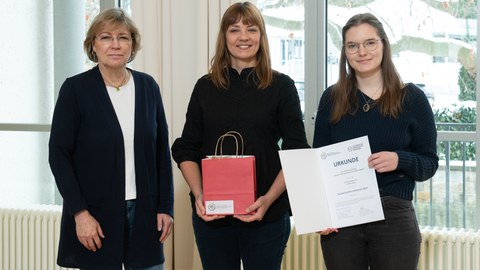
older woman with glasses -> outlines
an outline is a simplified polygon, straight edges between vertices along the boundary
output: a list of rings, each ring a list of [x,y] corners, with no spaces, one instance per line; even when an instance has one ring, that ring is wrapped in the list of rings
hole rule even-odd
[[[122,269],[122,263],[127,269],[162,270],[164,261],[163,243],[169,234],[173,223],[173,182],[167,125],[159,87],[150,75],[127,68],[127,63],[133,60],[140,47],[140,34],[134,23],[123,10],[114,8],[100,13],[92,22],[84,42],[84,48],[90,60],[98,63],[94,68],[67,79],[61,87],[53,116],[49,146],[49,161],[58,188],[64,200],[57,262],[60,266],[93,270]]]
[[[339,78],[336,84],[325,90],[319,104],[314,133],[313,147],[319,147],[362,136],[368,135],[372,153],[368,160],[368,165],[375,170],[383,208],[385,220],[340,229],[332,228],[320,232],[323,255],[328,269],[351,270],[416,269],[419,257],[421,237],[411,200],[416,181],[425,181],[434,175],[438,167],[438,157],[436,151],[436,140],[437,134],[431,107],[424,92],[411,83],[403,84],[392,62],[391,50],[388,38],[380,21],[370,13],[354,15],[345,25],[342,32],[343,44],[341,54]]]

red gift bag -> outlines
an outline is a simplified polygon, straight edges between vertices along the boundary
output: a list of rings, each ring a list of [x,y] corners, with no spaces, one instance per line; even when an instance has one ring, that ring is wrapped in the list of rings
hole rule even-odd
[[[256,196],[256,186],[255,157],[251,156],[243,155],[243,138],[238,132],[230,131],[219,137],[215,149],[215,155],[202,159],[202,171],[203,197],[207,215],[220,215],[249,214],[245,212],[247,207],[254,203]],[[235,139],[236,147],[236,155],[223,155],[222,150],[223,142],[226,137],[231,137]],[[241,145],[241,151],[239,156],[239,138]]]

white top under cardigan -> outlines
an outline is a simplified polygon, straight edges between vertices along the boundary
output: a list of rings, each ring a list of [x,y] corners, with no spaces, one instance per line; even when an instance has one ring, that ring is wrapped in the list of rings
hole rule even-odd
[[[133,79],[131,75],[128,82],[118,90],[114,87],[107,85],[108,94],[112,103],[122,130],[124,140],[125,158],[125,200],[136,199],[135,169],[134,156],[134,133],[135,101],[135,87]]]

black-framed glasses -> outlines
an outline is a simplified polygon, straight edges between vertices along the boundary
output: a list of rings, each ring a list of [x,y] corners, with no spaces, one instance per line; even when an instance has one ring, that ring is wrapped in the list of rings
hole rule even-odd
[[[382,40],[380,39],[370,39],[366,40],[362,43],[353,42],[349,42],[344,45],[346,53],[353,54],[358,52],[361,43],[365,49],[370,52],[371,52],[377,49],[378,47],[378,43]]]

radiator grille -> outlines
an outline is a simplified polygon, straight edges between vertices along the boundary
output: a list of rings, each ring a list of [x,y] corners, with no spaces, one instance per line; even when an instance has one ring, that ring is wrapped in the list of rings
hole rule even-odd
[[[42,205],[24,209],[0,208],[0,270],[59,270],[66,269],[56,265],[56,258],[60,228],[61,206],[52,206]],[[480,231],[468,231],[456,229],[449,229],[421,227],[422,239],[421,252],[418,269],[423,270],[480,270]],[[282,263],[282,270],[326,270],[323,260],[319,238],[317,233],[297,235],[293,228]]]
[[[61,210],[61,206],[40,205],[24,209],[0,208],[0,269],[5,270],[54,270],[65,269],[56,265],[56,256],[58,248],[58,242],[60,226]]]
[[[476,270],[480,269],[480,231],[467,231],[459,229],[445,229],[425,227],[426,228],[422,228],[422,241],[421,254],[419,264],[419,269],[424,270]]]
[[[282,265],[282,270],[326,270],[323,260],[320,243],[320,235],[316,233],[297,235],[294,228],[290,235],[284,255]]]

